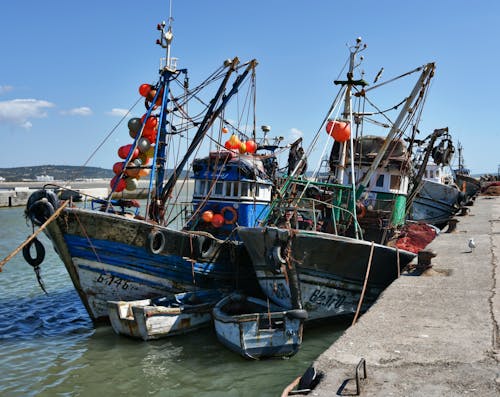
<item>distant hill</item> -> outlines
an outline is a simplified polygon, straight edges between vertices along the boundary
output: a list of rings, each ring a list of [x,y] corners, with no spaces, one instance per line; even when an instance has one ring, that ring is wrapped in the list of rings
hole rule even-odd
[[[54,180],[58,180],[69,181],[77,179],[108,178],[111,178],[115,175],[111,169],[105,169],[97,167],[68,166],[62,165],[43,165],[41,166],[32,166],[8,168],[0,168],[0,177],[4,177],[7,182],[11,182],[27,180],[36,180],[36,176],[46,175],[54,177]]]

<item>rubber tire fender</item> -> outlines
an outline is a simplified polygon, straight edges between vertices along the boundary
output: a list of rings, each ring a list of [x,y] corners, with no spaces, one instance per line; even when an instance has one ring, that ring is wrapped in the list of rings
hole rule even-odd
[[[217,243],[216,240],[210,239],[211,238],[206,238],[201,245],[201,250],[200,254],[201,258],[205,259],[209,259],[212,260],[217,253],[219,248]]]
[[[25,215],[30,218],[35,225],[39,226],[45,222],[55,211],[55,209],[59,207],[60,202],[55,192],[49,190],[41,189],[32,193],[29,197],[26,206]],[[38,213],[41,217],[36,216],[38,211]]]
[[[23,247],[22,251],[25,261],[33,267],[38,267],[43,261],[45,257],[45,249],[42,243],[35,237],[34,239],[30,241],[27,245]],[[31,247],[34,245],[35,246],[36,256],[34,257],[31,256]]]
[[[146,246],[149,252],[156,255],[157,254],[161,253],[164,249],[166,244],[166,240],[165,236],[161,231],[157,230],[152,230],[148,235],[147,237]]]

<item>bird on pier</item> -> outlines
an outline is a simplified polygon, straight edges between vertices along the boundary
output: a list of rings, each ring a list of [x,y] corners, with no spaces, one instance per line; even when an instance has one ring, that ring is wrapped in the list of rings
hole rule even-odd
[[[472,253],[473,251],[476,247],[476,243],[475,243],[473,238],[470,238],[468,242],[468,246],[470,250],[469,252]]]

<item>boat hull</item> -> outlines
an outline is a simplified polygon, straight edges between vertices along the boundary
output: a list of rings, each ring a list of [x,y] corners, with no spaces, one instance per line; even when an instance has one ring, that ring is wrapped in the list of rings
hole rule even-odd
[[[457,213],[460,208],[459,204],[460,198],[460,192],[455,184],[448,185],[427,180],[424,180],[423,185],[412,205],[411,218],[416,221],[428,223],[440,227],[445,226],[450,219]]]
[[[275,358],[289,357],[297,353],[302,342],[303,320],[280,308],[269,306],[264,300],[233,294],[219,301],[213,311],[214,324],[218,340],[229,349],[248,359]]]
[[[459,188],[465,188],[465,193],[466,191],[467,198],[471,199],[475,197],[480,191],[481,187],[481,182],[477,179],[469,175],[462,174],[460,173],[456,173],[456,182]]]
[[[264,228],[239,228],[238,233],[249,251],[261,288],[273,303],[288,309],[300,307],[308,311],[309,320],[319,319],[352,314],[356,312],[370,260],[370,253],[373,246],[373,251],[367,285],[361,309],[363,311],[369,308],[378,296],[398,275],[403,268],[414,258],[415,254],[402,250],[361,240],[323,233],[263,227]],[[290,261],[286,259],[285,248],[288,244],[290,252]]]
[[[56,251],[63,261],[77,291],[91,318],[96,323],[109,322],[107,301],[130,301],[172,295],[177,293],[199,289],[210,289],[231,290],[238,288],[254,294],[259,289],[247,252],[240,242],[224,242],[211,237],[208,233],[200,234],[173,230],[140,220],[120,215],[69,207],[53,222],[46,229]],[[151,237],[160,235],[162,244],[152,249]]]
[[[198,292],[178,294],[173,298],[148,299],[133,301],[109,301],[107,305],[111,324],[115,332],[119,334],[142,339],[146,341],[188,333],[210,325],[212,320],[211,311],[222,295],[214,291],[203,291]]]

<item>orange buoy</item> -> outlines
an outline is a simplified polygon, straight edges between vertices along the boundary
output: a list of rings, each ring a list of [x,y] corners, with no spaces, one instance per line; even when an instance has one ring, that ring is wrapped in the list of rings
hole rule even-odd
[[[326,132],[331,136],[338,142],[344,142],[350,139],[351,132],[350,123],[334,120],[328,120],[326,127]]]
[[[257,149],[257,145],[256,145],[255,141],[251,140],[247,140],[245,144],[246,144],[246,151],[249,153],[255,153],[256,149]]]
[[[129,154],[132,150],[133,149],[133,145],[132,144],[128,144],[128,145],[121,146],[118,150],[118,156],[123,159],[126,159]],[[131,159],[135,159],[138,157],[139,153],[139,149],[137,148],[135,148],[131,156]]]
[[[121,179],[119,175],[117,175],[111,179],[110,184],[111,189],[114,189],[115,192],[122,192],[126,187],[126,180],[122,178]]]
[[[124,166],[124,162],[116,162],[113,166],[113,171],[116,175],[120,174],[123,170]]]
[[[139,88],[139,92],[141,96],[146,97],[150,93],[151,89],[151,85],[149,84],[142,84]]]
[[[208,223],[212,222],[214,214],[213,211],[209,210],[207,210],[203,212],[201,217],[203,221]]]
[[[219,228],[224,225],[225,221],[224,217],[220,214],[214,214],[212,218],[211,224],[216,228]]]

